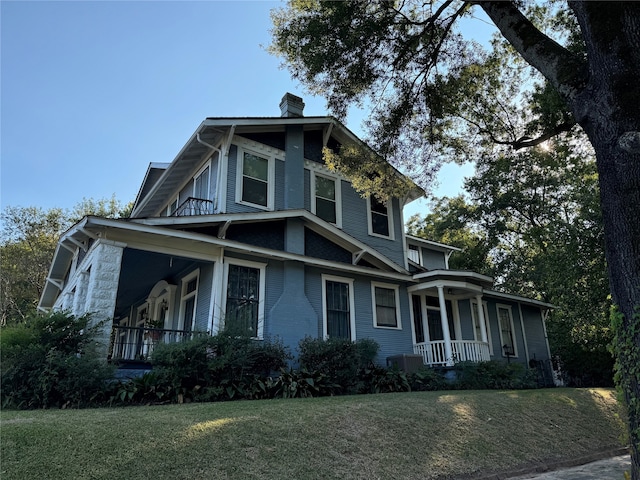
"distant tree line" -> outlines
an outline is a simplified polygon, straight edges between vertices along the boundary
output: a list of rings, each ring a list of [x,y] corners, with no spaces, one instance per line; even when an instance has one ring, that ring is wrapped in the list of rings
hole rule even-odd
[[[124,204],[113,196],[105,199],[84,199],[70,210],[58,208],[44,209],[34,206],[25,207],[15,206],[7,206],[1,211],[2,227],[0,234],[0,325],[15,324],[25,321],[36,310],[39,299],[44,287],[50,264],[60,235],[86,215],[94,215],[109,218],[129,217],[133,203]]]

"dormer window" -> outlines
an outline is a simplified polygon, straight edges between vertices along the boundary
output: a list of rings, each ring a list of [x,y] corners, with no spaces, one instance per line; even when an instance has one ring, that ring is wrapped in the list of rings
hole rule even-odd
[[[250,152],[239,149],[238,176],[238,188],[236,197],[236,201],[260,208],[269,210],[273,209],[273,190],[274,162],[273,158],[266,158]]]
[[[312,171],[312,212],[320,218],[341,228],[342,221],[341,206],[340,179],[328,177]]]
[[[391,200],[388,201],[386,205],[374,196],[370,196],[368,199],[369,229],[369,235],[379,236],[392,239],[393,238],[392,231],[391,204]]]
[[[410,245],[412,244],[408,245],[408,259],[419,265],[421,265],[420,258],[420,251],[418,246],[416,245]]]

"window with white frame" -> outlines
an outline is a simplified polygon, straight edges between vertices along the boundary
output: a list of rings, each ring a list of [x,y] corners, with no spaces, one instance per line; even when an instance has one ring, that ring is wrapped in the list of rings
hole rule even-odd
[[[392,227],[391,204],[391,199],[386,204],[378,200],[374,195],[368,196],[369,234],[383,237],[392,238],[393,226]]]
[[[355,312],[353,292],[353,280],[344,278],[323,275],[322,295],[323,307],[323,334],[324,338],[344,338],[355,341]]]
[[[399,305],[399,290],[398,286],[378,283],[372,283],[373,312],[374,314],[374,326],[381,328],[390,328],[401,329]]]
[[[177,195],[169,204],[167,208],[167,216],[172,216],[176,211],[178,207],[179,198]]]
[[[226,293],[225,328],[230,331],[256,338],[262,338],[263,333],[265,282],[265,264],[233,260],[225,265],[226,271]]]
[[[420,259],[420,247],[416,245],[409,244],[408,247],[408,258],[415,263],[420,265],[421,264]]]
[[[199,274],[199,270],[194,271],[182,279],[180,311],[180,328],[186,332],[191,332],[194,326],[196,315],[197,293]]]
[[[311,178],[312,183],[311,188],[312,196],[311,207],[314,214],[326,221],[340,227],[342,222],[341,213],[341,200],[340,179],[324,176],[312,171]]]
[[[264,209],[273,209],[274,201],[274,191],[273,187],[274,177],[275,159],[271,157],[267,158],[239,148],[238,151],[238,171],[236,201],[239,203],[244,203]]]
[[[498,322],[501,342],[502,354],[504,356],[517,357],[518,355],[515,337],[513,319],[511,306],[505,305],[497,305]]]
[[[478,303],[474,300],[471,305],[471,311],[474,328],[474,337],[476,341],[482,341],[481,329],[479,319]],[[494,354],[492,343],[488,312],[487,306],[486,302],[482,302],[483,313],[484,317],[485,327],[489,349],[490,355]]]
[[[194,177],[194,184],[193,197],[197,199],[209,200],[210,170],[210,165],[208,162]]]

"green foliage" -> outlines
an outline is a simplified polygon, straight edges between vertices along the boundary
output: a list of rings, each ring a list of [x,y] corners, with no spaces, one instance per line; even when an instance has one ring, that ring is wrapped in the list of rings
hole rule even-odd
[[[409,375],[409,382],[412,391],[429,391],[442,390],[450,387],[449,384],[440,372],[432,368],[426,367],[422,367]]]
[[[640,306],[636,306],[634,315],[627,321],[615,304],[611,309],[611,320],[614,333],[614,339],[612,343],[612,349],[616,359],[615,366],[615,380],[625,399],[629,421],[629,431],[631,443],[635,445],[640,445]]]
[[[479,363],[465,362],[461,362],[455,365],[456,379],[452,386],[461,389],[516,389],[535,388],[537,385],[534,371],[528,369],[523,365],[519,363],[509,363],[494,361],[488,361]]]
[[[307,337],[300,341],[298,348],[300,365],[303,369],[320,373],[326,376],[329,382],[339,385],[343,392],[352,392],[356,387],[359,371],[370,366],[373,362],[379,348],[378,344],[373,339],[361,339],[354,343],[347,339],[331,338],[326,340]]]
[[[285,367],[290,356],[286,348],[278,341],[257,341],[245,336],[233,336],[225,332],[213,336],[201,336],[184,342],[158,345],[152,354],[152,363],[159,382],[163,383],[166,391],[174,401],[184,401],[190,399],[260,398],[266,388],[256,384],[265,380],[271,373]]]
[[[3,407],[22,408],[79,407],[99,402],[107,390],[107,382],[114,372],[95,351],[95,335],[100,326],[91,326],[90,316],[77,317],[61,312],[56,312],[46,316],[35,316],[22,324],[4,327],[0,341],[2,365],[1,370],[1,399]]]
[[[385,368],[380,366],[372,365],[360,371],[359,376],[359,393],[379,393],[406,392],[411,390],[410,382],[406,373],[396,368]]]
[[[274,398],[300,398],[324,396],[332,395],[335,392],[340,391],[340,386],[330,382],[325,374],[317,371],[311,372],[304,369],[292,370],[294,369],[281,369],[279,376],[271,382],[271,393]]]
[[[42,293],[46,278],[59,236],[76,222],[86,215],[94,215],[112,218],[119,218],[128,216],[133,204],[123,205],[113,196],[109,199],[84,199],[70,211],[58,208],[44,209],[37,207],[22,207],[6,206],[0,215],[2,222],[2,234],[0,238],[0,270],[3,274],[0,278],[0,325],[12,324],[22,322],[35,313],[38,301]]]

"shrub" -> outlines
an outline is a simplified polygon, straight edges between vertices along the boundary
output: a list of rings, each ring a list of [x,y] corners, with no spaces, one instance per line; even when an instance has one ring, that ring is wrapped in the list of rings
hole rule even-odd
[[[310,372],[304,369],[294,370],[281,369],[280,374],[271,384],[271,395],[276,398],[299,398],[325,396],[330,395],[341,386],[329,382],[328,378],[322,373],[316,371]]]
[[[23,324],[2,328],[1,345],[1,397],[3,407],[25,408],[76,407],[86,406],[102,400],[108,389],[108,380],[113,376],[113,370],[96,351],[96,334],[101,325],[92,326],[89,314],[79,318],[64,312],[55,312],[46,316],[35,316],[30,318]]]
[[[455,365],[456,379],[452,387],[463,389],[512,389],[533,388],[537,387],[535,373],[519,363],[507,363],[495,361],[488,361],[478,363],[462,362]]]
[[[359,376],[359,393],[379,393],[406,392],[412,390],[406,373],[396,368],[388,368],[372,365],[372,366],[362,369]]]
[[[443,375],[439,372],[432,368],[427,367],[423,367],[409,375],[409,381],[412,391],[432,391],[445,389],[449,387],[449,385]]]
[[[336,393],[351,393],[357,390],[358,375],[361,370],[372,365],[379,348],[378,343],[370,339],[363,339],[356,342],[339,338],[323,340],[307,337],[300,341],[298,349],[300,353],[299,357],[300,367],[308,371],[324,374],[329,382],[340,387]]]
[[[266,340],[258,341],[245,336],[233,336],[224,332],[214,336],[202,336],[181,343],[158,345],[152,355],[152,363],[159,382],[174,401],[195,400],[201,401],[237,398],[260,398],[266,390],[260,384],[270,373],[285,367],[290,357],[288,350],[279,342]]]

